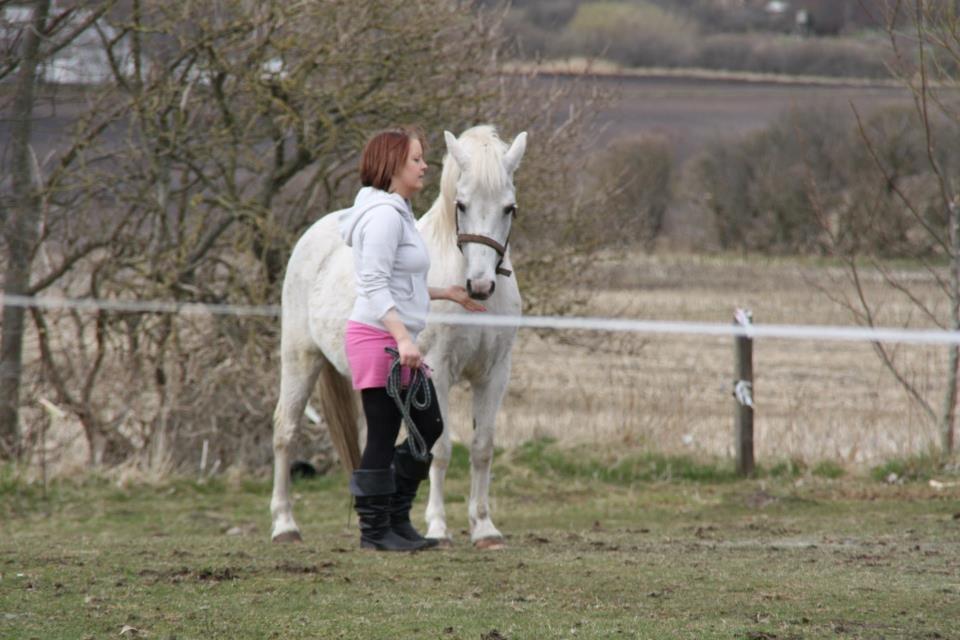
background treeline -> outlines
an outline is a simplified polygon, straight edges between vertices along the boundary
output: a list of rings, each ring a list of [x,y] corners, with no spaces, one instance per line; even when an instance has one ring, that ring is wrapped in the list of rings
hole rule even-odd
[[[862,3],[857,0],[793,1],[782,14],[765,11],[766,2],[731,3],[720,0],[520,0],[512,3],[505,24],[507,33],[513,38],[520,56],[531,58],[564,58],[586,56],[607,59],[630,67],[685,67],[783,74],[881,78],[888,76],[889,48],[879,31],[883,24],[884,2]],[[797,11],[806,11],[807,23],[797,24]]]

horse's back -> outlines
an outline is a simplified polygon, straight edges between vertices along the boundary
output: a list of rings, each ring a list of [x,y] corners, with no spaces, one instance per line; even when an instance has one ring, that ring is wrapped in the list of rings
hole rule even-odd
[[[297,242],[289,260],[282,293],[283,325],[283,341],[316,348],[341,371],[345,371],[346,363],[343,351],[343,329],[355,298],[353,266],[351,253],[339,234],[337,211],[325,215],[307,229]]]
[[[300,284],[312,281],[312,277],[334,252],[345,245],[339,233],[337,225],[339,211],[325,215],[312,224],[301,236],[297,241],[289,259],[284,284],[284,295],[288,293],[288,288],[295,287]]]

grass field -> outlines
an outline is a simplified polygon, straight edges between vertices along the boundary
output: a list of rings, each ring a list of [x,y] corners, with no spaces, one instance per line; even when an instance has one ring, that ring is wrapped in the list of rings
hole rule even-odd
[[[762,480],[736,481],[721,466],[697,465],[679,458],[640,458],[617,474],[597,474],[601,460],[545,440],[499,454],[494,471],[494,515],[509,541],[506,551],[476,552],[461,534],[452,549],[408,555],[359,551],[355,524],[348,525],[346,481],[340,474],[295,484],[298,516],[307,542],[282,547],[269,543],[269,484],[255,479],[221,480],[201,485],[187,480],[124,487],[102,480],[56,484],[43,497],[39,488],[6,481],[0,494],[0,628],[1,638],[439,638],[484,640],[554,638],[956,638],[960,608],[960,492],[955,488],[935,489],[924,483],[890,485],[865,477],[830,480],[817,473],[766,475]],[[466,527],[467,451],[458,446],[448,488],[448,512],[455,531]]]

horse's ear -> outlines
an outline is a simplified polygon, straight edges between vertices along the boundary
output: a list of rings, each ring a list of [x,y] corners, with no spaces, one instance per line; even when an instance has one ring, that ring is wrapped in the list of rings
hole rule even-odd
[[[507,151],[504,157],[505,168],[509,174],[513,174],[518,167],[525,152],[527,136],[527,132],[521,132],[514,140]]]
[[[469,164],[469,157],[466,151],[453,134],[448,131],[444,131],[444,136],[448,152],[452,155],[462,172],[466,172]]]

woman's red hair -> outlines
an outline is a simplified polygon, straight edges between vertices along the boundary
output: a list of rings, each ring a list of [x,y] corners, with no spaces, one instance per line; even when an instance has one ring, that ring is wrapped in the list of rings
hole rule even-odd
[[[360,177],[362,186],[370,186],[385,191],[389,190],[392,179],[400,170],[407,159],[411,141],[415,139],[421,142],[421,146],[426,150],[422,132],[417,127],[399,127],[382,131],[374,135],[366,144],[363,151],[360,164]]]

